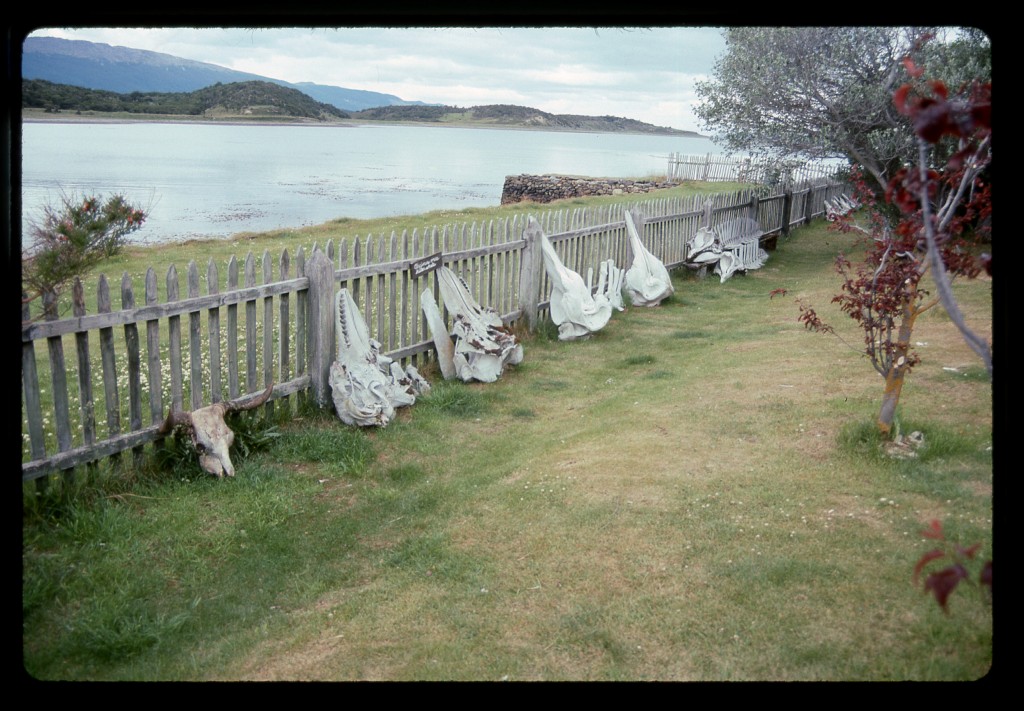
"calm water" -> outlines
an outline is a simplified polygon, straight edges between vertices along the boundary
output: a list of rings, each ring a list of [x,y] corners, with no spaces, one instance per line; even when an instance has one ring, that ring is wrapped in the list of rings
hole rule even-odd
[[[506,175],[554,173],[600,177],[640,177],[665,174],[669,152],[701,154],[722,152],[709,140],[678,137],[509,130],[382,126],[336,127],[300,126],[222,126],[191,124],[145,124],[26,123],[23,127],[23,230],[27,220],[40,216],[41,205],[59,203],[61,195],[121,193],[150,211],[146,225],[131,237],[136,242],[160,242],[318,224],[340,217],[371,218],[421,213],[432,210],[498,205]]]

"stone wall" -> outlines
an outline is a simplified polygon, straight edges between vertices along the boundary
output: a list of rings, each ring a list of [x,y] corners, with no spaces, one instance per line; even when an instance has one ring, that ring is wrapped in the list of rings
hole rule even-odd
[[[535,175],[506,176],[501,198],[502,205],[528,201],[547,203],[558,199],[602,195],[615,195],[629,193],[645,193],[653,190],[673,187],[675,183],[665,181],[647,180],[627,180],[603,178],[587,178],[551,175],[535,176]]]

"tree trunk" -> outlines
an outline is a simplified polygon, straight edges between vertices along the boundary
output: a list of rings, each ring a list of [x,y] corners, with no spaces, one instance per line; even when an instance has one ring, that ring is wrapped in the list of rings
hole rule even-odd
[[[888,437],[891,431],[904,381],[905,375],[905,367],[892,367],[886,377],[885,388],[880,409],[877,420],[877,426],[881,434]]]
[[[885,380],[885,386],[881,406],[877,420],[877,425],[881,434],[888,436],[891,431],[905,378],[909,365],[908,354],[910,346],[910,340],[914,324],[918,316],[924,309],[915,308],[912,302],[904,302],[903,313],[894,350],[893,359]]]

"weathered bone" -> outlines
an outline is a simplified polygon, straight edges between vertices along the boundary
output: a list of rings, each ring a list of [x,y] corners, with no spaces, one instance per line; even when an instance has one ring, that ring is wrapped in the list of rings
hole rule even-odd
[[[675,292],[668,272],[663,263],[647,250],[641,240],[630,213],[626,211],[625,220],[634,257],[632,265],[625,274],[624,283],[633,305],[652,307],[659,305],[661,301]]]
[[[329,379],[336,411],[343,422],[350,425],[367,426],[386,426],[394,416],[395,409],[413,404],[417,395],[429,391],[429,385],[414,368],[404,369],[390,358],[380,353],[380,343],[369,336],[365,321],[347,289],[340,289],[336,297],[337,360],[330,366]]]
[[[722,250],[721,244],[715,232],[707,228],[701,228],[690,241],[687,247],[687,253],[686,262],[693,264],[709,264],[717,262],[720,257]]]
[[[186,428],[192,444],[199,456],[199,463],[203,470],[219,478],[225,476],[234,477],[235,469],[228,453],[234,441],[234,433],[227,425],[224,418],[228,412],[249,410],[264,404],[271,396],[274,387],[271,383],[263,393],[257,396],[248,396],[214,404],[188,412],[172,409],[158,431],[159,435],[166,435],[179,426]]]
[[[760,247],[760,237],[764,234],[758,222],[754,218],[745,217],[732,219],[718,226],[717,231],[720,236],[724,251],[732,254],[733,258],[730,263],[724,264],[720,263],[720,269],[716,267],[716,273],[720,273],[722,283],[736,272],[760,268],[767,260],[769,256],[766,250]]]
[[[523,349],[494,309],[481,307],[473,298],[465,281],[449,268],[441,266],[438,270],[438,283],[445,306],[452,315],[453,327],[450,339],[433,296],[428,289],[421,294],[421,306],[439,354],[439,364],[445,379],[459,378],[466,382],[473,380],[492,383],[500,376],[505,365],[515,365],[522,361]]]
[[[444,380],[450,380],[458,376],[458,369],[455,364],[455,346],[448,334],[446,326],[437,304],[431,291],[427,289],[421,295],[421,308],[426,319],[428,328],[434,341],[438,356],[438,362]]]
[[[841,194],[830,200],[826,199],[824,203],[826,214],[827,221],[833,221],[859,208],[861,203],[857,199]]]
[[[608,297],[603,294],[593,295],[580,275],[564,266],[547,237],[541,231],[540,240],[545,268],[551,282],[550,312],[552,320],[559,328],[559,340],[574,340],[588,337],[605,326],[611,317],[612,306]]]
[[[686,254],[686,263],[692,266],[704,266],[714,264],[714,272],[719,275],[723,283],[735,273],[760,268],[769,257],[768,252],[761,248],[759,241],[763,233],[757,221],[751,218],[736,218],[723,223],[714,229],[706,227],[700,229],[687,245]]]
[[[724,283],[728,279],[737,271],[740,269],[740,260],[730,251],[727,250],[722,252],[713,272],[720,275],[720,283]]]
[[[617,267],[614,260],[610,259],[600,263],[600,272],[597,293],[606,296],[614,309],[624,312],[624,305],[622,297],[622,292],[625,270]]]

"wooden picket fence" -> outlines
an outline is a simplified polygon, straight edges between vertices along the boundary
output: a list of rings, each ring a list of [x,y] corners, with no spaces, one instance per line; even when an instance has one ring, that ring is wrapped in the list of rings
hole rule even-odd
[[[119,304],[105,275],[97,282],[95,313],[88,313],[81,282],[73,286],[71,318],[57,318],[55,304],[46,304],[47,319],[30,322],[26,308],[22,329],[23,441],[22,479],[27,481],[109,457],[142,457],[145,446],[161,438],[158,431],[170,407],[189,410],[274,387],[272,399],[263,406],[269,414],[282,407],[287,413],[309,401],[320,407],[331,407],[327,373],[335,355],[333,299],[338,288],[348,288],[361,309],[371,336],[392,359],[420,364],[433,357],[433,343],[420,308],[420,294],[430,288],[439,302],[436,273],[416,271],[431,256],[463,276],[478,303],[496,309],[508,324],[523,320],[531,330],[547,311],[551,291],[538,246],[540,231],[548,237],[566,266],[586,277],[607,258],[626,268],[632,261],[623,212],[631,209],[646,247],[671,269],[684,264],[686,243],[702,225],[714,225],[736,217],[754,217],[762,225],[769,248],[779,235],[824,213],[824,202],[847,190],[845,184],[831,183],[757,194],[749,191],[692,198],[650,199],[631,204],[539,213],[533,223],[523,217],[342,240],[274,257],[248,255],[241,264],[232,257],[224,282],[217,265],[186,265],[184,292],[176,265],[166,270],[162,301],[155,269],[147,270],[141,292],[126,273],[121,279]]]
[[[792,186],[814,181],[832,181],[838,166],[811,162],[783,165],[777,162],[751,157],[742,158],[712,154],[698,155],[688,155],[673,153],[668,157],[667,179],[674,181],[692,180],[708,182],[727,181],[769,185]]]

